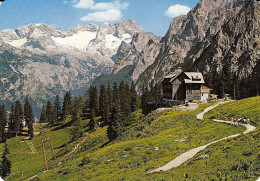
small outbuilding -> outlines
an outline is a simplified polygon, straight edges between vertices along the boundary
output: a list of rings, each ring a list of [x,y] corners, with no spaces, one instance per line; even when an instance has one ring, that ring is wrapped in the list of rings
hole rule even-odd
[[[213,90],[203,85],[201,87],[201,101],[206,101],[210,99],[210,91]]]

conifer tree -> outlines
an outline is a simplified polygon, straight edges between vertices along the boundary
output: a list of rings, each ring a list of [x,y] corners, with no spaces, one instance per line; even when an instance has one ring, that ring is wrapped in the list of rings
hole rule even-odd
[[[130,103],[129,86],[122,81],[119,86],[119,94],[121,109],[122,114],[123,118],[122,121],[125,121],[128,116],[129,116],[131,112]]]
[[[25,126],[27,126],[29,121],[29,114],[30,104],[28,98],[27,96],[24,104],[24,114]]]
[[[96,87],[94,87],[90,86],[89,91],[89,108],[90,110],[94,109],[96,115],[99,115],[99,111],[98,98],[98,92]]]
[[[7,123],[7,113],[5,109],[5,107],[6,106],[2,105],[0,107],[0,140],[1,138],[0,142],[3,142],[1,143],[5,142],[6,138],[5,129],[5,127]]]
[[[21,134],[21,133],[23,129],[23,111],[22,106],[19,100],[18,99],[15,103],[15,109],[14,113],[15,111],[14,118],[14,124],[16,136]]]
[[[79,100],[79,98],[75,97],[73,101],[72,112],[71,111],[72,115],[72,119],[74,123],[79,123],[80,119],[81,121],[82,110]]]
[[[114,82],[113,86],[112,97],[112,101],[113,103],[119,99],[119,92],[118,87],[116,82]]]
[[[87,118],[85,119],[89,118],[90,115],[89,112],[90,114],[89,109],[89,99],[87,99],[84,104],[83,111],[82,111],[84,118]]]
[[[56,95],[56,97],[54,103],[54,116],[56,124],[60,119],[61,117],[61,104],[60,100],[59,95]]]
[[[28,98],[27,97],[24,105],[24,116],[26,124],[28,127],[28,133],[30,137],[30,139],[32,139],[34,135],[33,134],[33,129],[34,117],[32,107],[30,103],[29,102]]]
[[[132,81],[130,91],[130,102],[131,112],[133,112],[139,109],[139,103],[140,105],[139,101],[139,97],[135,89],[134,83]]]
[[[4,178],[10,174],[11,172],[11,163],[7,158],[8,153],[9,155],[9,150],[7,145],[5,142],[4,147],[4,151],[2,155],[1,170],[0,168],[1,177]]]
[[[64,121],[68,115],[71,115],[72,97],[70,92],[66,92],[66,95],[65,93],[62,109],[62,120]]]
[[[120,124],[122,116],[121,113],[120,107],[120,103],[119,99],[115,99],[115,103],[114,101],[113,104],[111,112],[111,116],[108,122],[107,134],[109,141],[112,141],[118,137],[120,130]]]
[[[112,98],[112,102],[111,113],[110,118],[108,122],[107,135],[109,139],[109,141],[112,141],[118,137],[121,127],[122,123],[121,124],[122,120],[121,108],[119,92],[116,81],[113,85]],[[122,85],[121,86],[122,88]]]
[[[95,118],[95,113],[93,109],[91,111],[89,124],[89,128],[90,130],[94,130],[96,125]]]
[[[159,84],[157,83],[156,83],[152,90],[152,93],[151,93],[153,96],[153,101],[159,102],[161,99],[161,89]]]
[[[103,85],[101,85],[100,90],[99,102],[99,106],[100,116],[102,116],[102,121],[103,121],[105,125],[107,125],[109,117],[109,103],[107,91],[105,86]]]
[[[46,114],[47,122],[51,125],[55,124],[54,123],[54,118],[55,120],[54,115],[54,109],[52,104],[49,100],[47,103],[46,112]]]
[[[111,112],[112,106],[112,93],[111,89],[110,84],[108,84],[107,91],[108,98],[108,102],[109,112]]]
[[[47,122],[46,110],[45,105],[46,104],[43,104],[40,117],[40,123],[44,123]]]
[[[15,114],[14,105],[12,102],[11,106],[9,118],[9,132],[11,137],[15,136]]]
[[[144,88],[143,92],[142,90],[141,101],[141,106],[143,114],[145,114],[145,115],[149,113],[148,103],[149,101],[149,93],[148,88]]]
[[[78,104],[80,111],[80,116],[84,115],[83,114],[84,106],[85,106],[85,102],[83,96],[79,96],[78,100]]]

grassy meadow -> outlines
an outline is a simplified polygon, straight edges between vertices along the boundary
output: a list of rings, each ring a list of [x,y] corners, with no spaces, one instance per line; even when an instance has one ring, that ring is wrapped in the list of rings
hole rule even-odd
[[[12,163],[12,173],[5,180],[25,180],[32,176],[39,174],[31,180],[103,180],[220,180],[256,180],[260,175],[260,140],[259,129],[252,133],[216,143],[212,145],[200,152],[193,158],[184,164],[177,168],[164,172],[148,174],[147,172],[164,165],[182,153],[191,149],[208,143],[230,135],[240,133],[244,131],[244,127],[213,122],[209,119],[215,117],[222,119],[230,119],[233,115],[249,117],[253,125],[259,128],[260,110],[260,97],[256,97],[243,100],[227,103],[216,108],[209,112],[205,116],[206,120],[197,120],[196,115],[201,112],[207,107],[214,104],[214,102],[200,105],[198,109],[191,111],[176,111],[173,109],[161,112],[155,111],[146,116],[143,115],[140,110],[132,113],[130,120],[131,124],[125,129],[122,135],[113,142],[109,143],[106,133],[106,127],[102,128],[98,128],[93,132],[87,132],[88,128],[88,120],[84,120],[80,123],[82,128],[83,136],[74,141],[71,141],[71,133],[72,127],[68,127],[61,129],[57,129],[49,128],[43,125],[36,125],[35,129],[40,133],[30,142],[24,137],[18,137],[7,140],[7,143],[10,149],[9,159]],[[55,168],[56,163],[52,156],[49,144],[46,141],[45,146],[48,161],[49,171],[43,173],[43,156],[41,146],[41,140],[48,137],[52,138],[51,139],[57,159],[58,166]],[[202,155],[209,155],[205,158],[198,157]],[[0,150],[4,150],[1,143]]]

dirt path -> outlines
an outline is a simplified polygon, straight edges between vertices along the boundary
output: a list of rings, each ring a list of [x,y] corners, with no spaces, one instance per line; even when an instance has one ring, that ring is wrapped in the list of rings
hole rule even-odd
[[[147,173],[150,173],[162,171],[166,171],[176,167],[178,167],[184,163],[188,160],[195,156],[198,152],[204,149],[210,145],[220,141],[235,137],[239,136],[241,133],[233,135],[214,141],[202,146],[195,148],[183,153],[174,159],[170,162],[163,166],[149,172]],[[226,103],[224,102],[220,102],[222,103],[218,103],[207,108],[202,112],[197,115],[197,119],[202,120],[205,113],[215,108],[221,104]],[[242,133],[245,134],[247,134],[255,130],[257,128],[253,126],[248,124],[243,125],[248,129]],[[213,119],[213,121],[221,123],[223,123],[234,124],[230,121],[226,121],[222,120]]]
[[[77,151],[80,147],[86,140],[86,138],[84,138],[81,142],[76,145],[72,151],[71,151],[61,159],[58,165],[61,165],[63,163],[61,162],[66,162],[70,155],[71,155]]]

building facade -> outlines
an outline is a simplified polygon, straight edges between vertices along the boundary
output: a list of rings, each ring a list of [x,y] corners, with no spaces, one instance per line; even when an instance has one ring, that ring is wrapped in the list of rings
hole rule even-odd
[[[163,96],[164,101],[174,101],[179,102],[179,101],[183,102],[196,101],[200,101],[203,99],[207,99],[209,95],[204,94],[205,90],[202,94],[202,85],[205,83],[202,74],[199,72],[184,72],[176,71],[166,76],[162,82]]]

